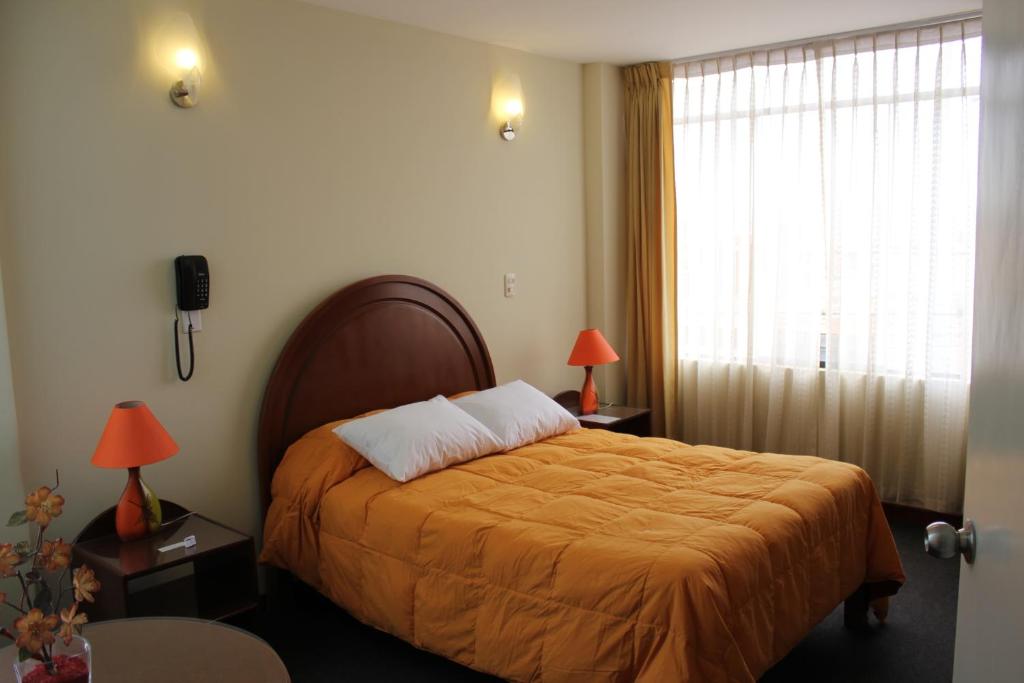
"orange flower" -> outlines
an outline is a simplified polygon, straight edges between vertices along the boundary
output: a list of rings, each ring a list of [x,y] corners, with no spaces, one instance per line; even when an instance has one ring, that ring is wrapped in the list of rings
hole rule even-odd
[[[71,546],[63,541],[62,537],[52,541],[44,541],[41,546],[36,558],[37,565],[42,567],[49,571],[57,571],[66,567],[70,564],[71,556]]]
[[[59,634],[66,645],[70,645],[75,632],[81,633],[81,626],[88,622],[87,614],[83,613],[77,613],[79,603],[76,602],[69,608],[61,610],[60,617],[62,623],[59,630]]]
[[[21,558],[17,553],[13,551],[13,544],[0,544],[0,577],[9,577],[15,575],[15,567],[21,562]]]
[[[95,577],[93,570],[83,565],[74,570],[73,577],[73,582],[75,597],[75,601],[80,602],[85,601],[90,602],[94,602],[94,598],[93,594],[100,590],[101,584]]]
[[[53,494],[49,487],[43,486],[26,497],[26,517],[30,520],[35,522],[42,527],[48,526],[51,520],[61,515],[64,499],[61,495]]]
[[[16,646],[27,650],[32,654],[38,654],[44,645],[51,645],[55,639],[53,631],[58,623],[58,617],[54,615],[45,616],[41,610],[33,608],[25,615],[17,619],[13,624],[19,633],[16,640]]]

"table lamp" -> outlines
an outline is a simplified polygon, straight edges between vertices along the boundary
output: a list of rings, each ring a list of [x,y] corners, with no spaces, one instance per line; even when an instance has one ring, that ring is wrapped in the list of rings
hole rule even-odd
[[[130,401],[115,404],[91,461],[97,467],[128,468],[128,481],[116,508],[115,525],[118,536],[125,542],[142,538],[158,530],[162,521],[159,499],[143,482],[140,475],[140,467],[158,462],[172,456],[178,452],[178,446],[142,401]]]
[[[617,361],[619,357],[598,329],[587,329],[580,332],[567,363],[572,366],[584,366],[586,371],[585,380],[580,393],[580,415],[586,415],[596,413],[599,407],[597,390],[592,375],[592,367]]]

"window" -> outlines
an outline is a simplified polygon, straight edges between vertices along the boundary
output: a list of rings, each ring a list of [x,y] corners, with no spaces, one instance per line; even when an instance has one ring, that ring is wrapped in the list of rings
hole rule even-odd
[[[678,345],[681,359],[719,363],[765,365],[962,382],[969,380],[973,293],[981,43],[979,19],[907,31],[878,34],[775,50],[748,53],[677,65],[674,83],[674,130],[677,213]]]

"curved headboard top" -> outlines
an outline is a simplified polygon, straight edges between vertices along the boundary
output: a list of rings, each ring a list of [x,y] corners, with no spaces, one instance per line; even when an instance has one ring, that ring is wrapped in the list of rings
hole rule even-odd
[[[302,321],[285,345],[270,376],[263,399],[258,429],[258,458],[261,502],[264,513],[269,505],[271,479],[288,446],[310,430],[327,423],[377,409],[387,408],[469,390],[481,390],[495,386],[495,376],[487,347],[475,323],[459,303],[438,287],[417,277],[385,275],[359,281],[329,296]]]

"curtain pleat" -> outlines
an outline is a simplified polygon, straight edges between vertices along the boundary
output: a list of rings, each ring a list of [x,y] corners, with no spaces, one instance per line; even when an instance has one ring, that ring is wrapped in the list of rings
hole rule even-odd
[[[627,289],[627,397],[630,404],[652,408],[652,431],[659,435],[673,435],[677,432],[674,399],[676,395],[676,359],[675,202],[671,65],[666,63],[648,63],[626,68],[624,102],[626,139]]]

